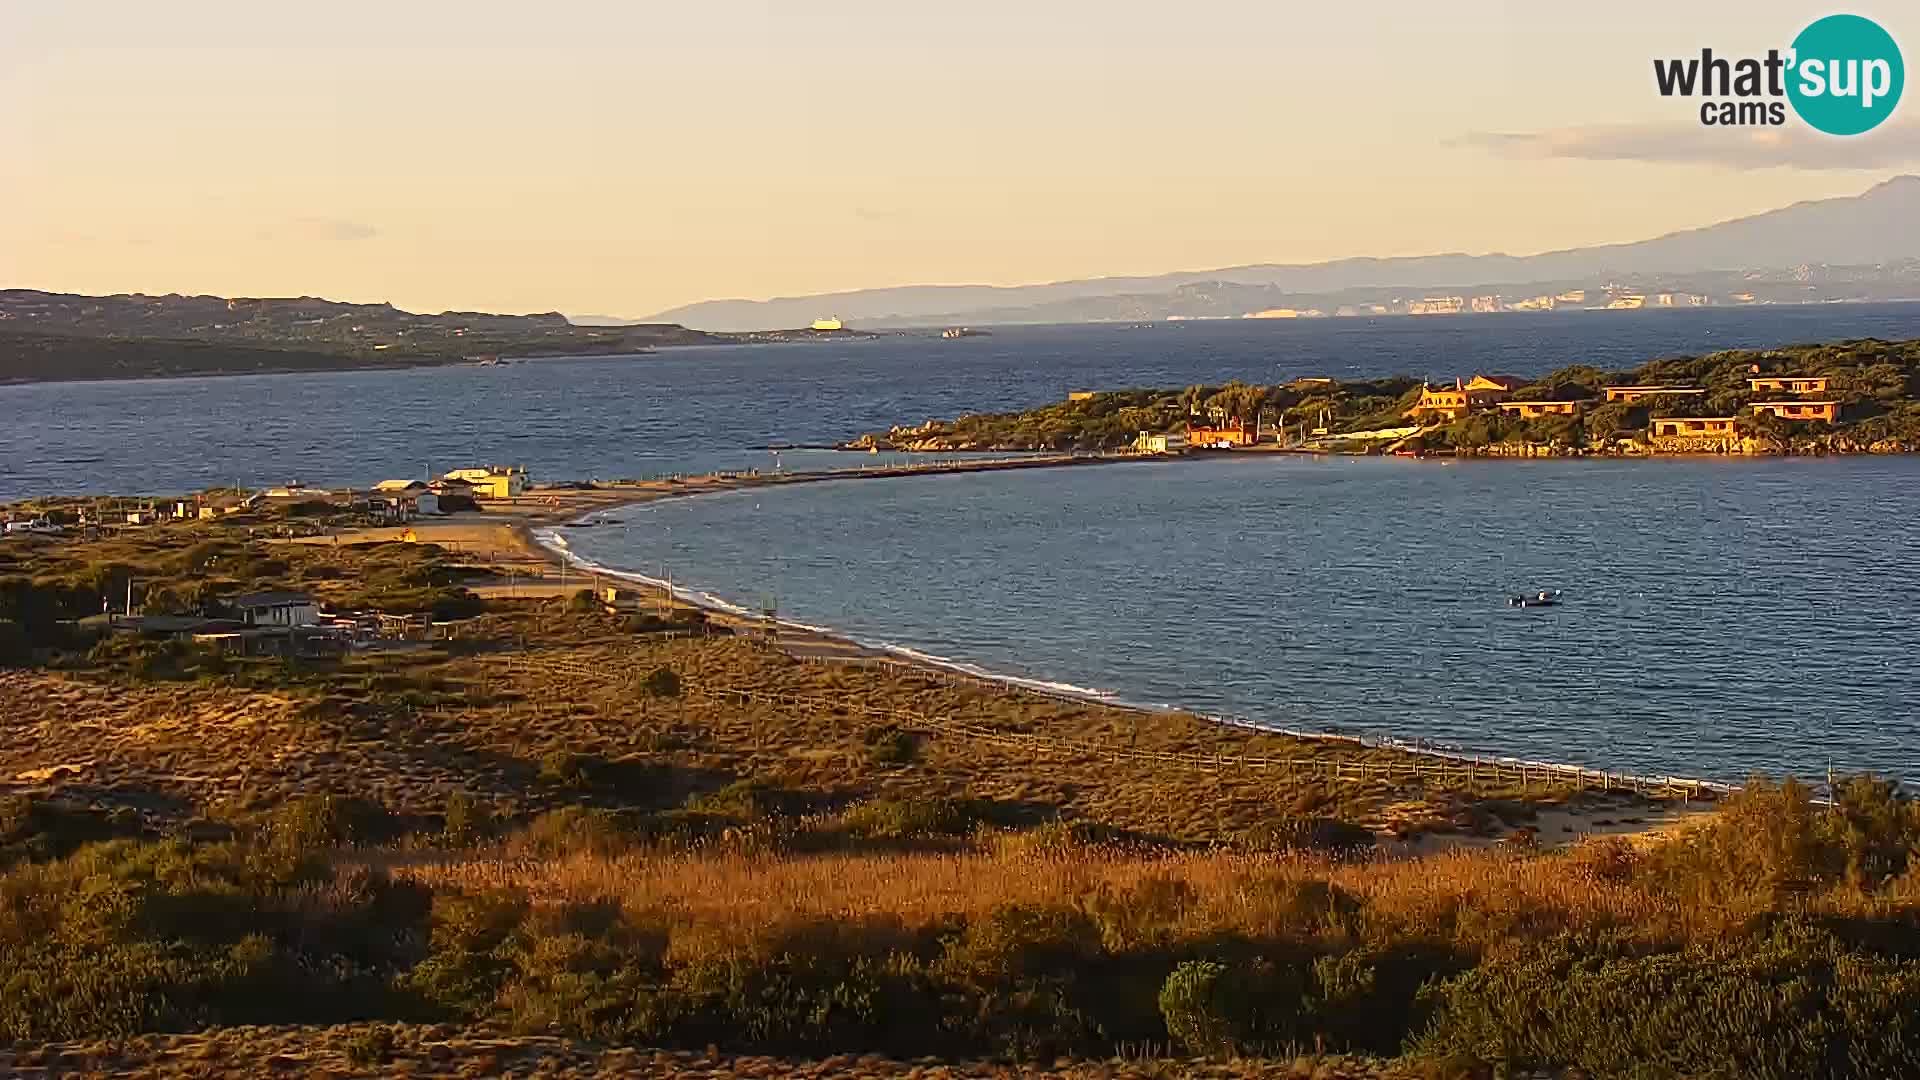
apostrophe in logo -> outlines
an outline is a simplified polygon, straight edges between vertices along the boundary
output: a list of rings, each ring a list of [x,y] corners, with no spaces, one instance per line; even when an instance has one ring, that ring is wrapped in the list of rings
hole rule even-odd
[[[1655,59],[1655,84],[1663,97],[1704,98],[1697,113],[1705,126],[1777,126],[1787,123],[1787,105],[1808,125],[1829,135],[1850,136],[1873,130],[1893,112],[1904,88],[1904,65],[1897,43],[1878,23],[1858,15],[1838,14],[1821,18],[1803,29],[1787,50],[1769,49],[1764,57],[1735,58],[1716,55],[1711,47],[1702,49],[1698,58]]]
[[[1804,29],[1793,41],[1788,97],[1796,113],[1812,127],[1832,135],[1855,135],[1869,131],[1886,119],[1899,101],[1905,80],[1902,55],[1891,35],[1870,19],[1846,13],[1821,18]]]

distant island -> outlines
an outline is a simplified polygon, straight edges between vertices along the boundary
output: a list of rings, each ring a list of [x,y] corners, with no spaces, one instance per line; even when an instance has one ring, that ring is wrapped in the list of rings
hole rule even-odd
[[[1069,400],[1018,413],[978,414],[863,435],[842,445],[842,449],[913,451],[1128,451],[1157,454],[1220,450],[1528,456],[1629,455],[1665,453],[1754,454],[1900,453],[1920,450],[1920,341],[1861,340],[1764,350],[1737,350],[1653,361],[1620,373],[1577,364],[1534,381],[1480,372],[1437,384],[1405,376],[1354,382],[1312,377],[1269,386],[1243,384],[1074,392]]]
[[[1388,258],[1351,258],[1307,264],[1257,264],[1148,276],[1104,277],[1015,286],[915,285],[766,300],[714,300],[668,309],[650,319],[732,332],[802,324],[817,310],[835,310],[850,325],[872,328],[1319,317],[1445,316],[1481,313],[1720,307],[1764,304],[1893,301],[1920,298],[1920,249],[1910,225],[1920,218],[1920,175],[1887,180],[1856,196],[1808,201],[1741,218],[1642,240],[1521,256],[1449,254]]]
[[[873,337],[865,331],[801,329],[724,334],[692,330],[678,324],[577,325],[561,314],[506,315],[472,312],[410,313],[388,304],[355,304],[310,297],[272,298],[124,294],[98,297],[20,289],[0,290],[0,383],[355,370],[490,362],[502,358],[647,354],[660,347]]]

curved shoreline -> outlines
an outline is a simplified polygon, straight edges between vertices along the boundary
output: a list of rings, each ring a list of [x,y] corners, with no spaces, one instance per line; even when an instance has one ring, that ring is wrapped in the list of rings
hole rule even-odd
[[[939,656],[897,643],[867,641],[838,629],[758,614],[701,586],[676,585],[640,572],[611,567],[575,553],[559,529],[585,522],[594,516],[669,498],[683,498],[787,483],[869,479],[1012,468],[1056,467],[1081,463],[1157,460],[1152,458],[1086,457],[1062,459],[1018,459],[1013,463],[976,467],[902,466],[870,471],[835,471],[789,474],[781,480],[713,485],[594,507],[563,521],[517,526],[530,547],[545,554],[551,562],[631,583],[663,594],[671,601],[716,614],[741,626],[772,627],[801,639],[782,647],[804,659],[896,664],[952,678],[999,687],[1079,705],[1096,705],[1151,714],[1181,713],[1231,727],[1311,741],[1339,742],[1462,763],[1490,763],[1541,770],[1546,775],[1587,783],[1625,782],[1715,797],[1740,790],[1740,784],[1694,777],[1627,773],[1566,763],[1516,757],[1495,751],[1476,752],[1469,747],[1390,735],[1308,731],[1250,718],[1129,700],[1114,692],[996,672],[978,664]]]

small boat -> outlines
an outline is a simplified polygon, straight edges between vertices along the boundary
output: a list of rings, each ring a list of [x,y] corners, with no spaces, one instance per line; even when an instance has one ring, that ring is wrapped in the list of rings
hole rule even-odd
[[[1508,597],[1508,606],[1525,608],[1558,606],[1561,590],[1541,590],[1535,593],[1515,595]]]

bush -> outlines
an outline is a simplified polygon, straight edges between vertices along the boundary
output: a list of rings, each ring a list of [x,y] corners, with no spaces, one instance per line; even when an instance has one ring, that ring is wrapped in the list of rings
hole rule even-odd
[[[1696,946],[1675,952],[1637,953],[1622,942],[1568,937],[1496,958],[1436,988],[1437,1016],[1416,1047],[1420,1054],[1470,1058],[1525,1067],[1576,1068],[1610,1075],[1629,1065],[1637,1075],[1775,1078],[1920,1076],[1920,965],[1855,954],[1832,935],[1788,923],[1761,938]]]
[[[899,765],[910,764],[918,758],[919,738],[914,733],[891,727],[868,731],[865,737],[868,760],[877,765]]]
[[[556,749],[546,753],[541,759],[537,778],[538,782],[569,789],[581,790],[589,787],[588,759],[581,755],[562,749]]]
[[[39,862],[66,856],[88,844],[118,837],[137,836],[141,831],[138,817],[130,811],[104,813],[60,801],[23,795],[0,796],[0,869],[21,861]]]
[[[443,812],[442,835],[444,842],[452,846],[468,846],[492,834],[493,826],[492,816],[488,808],[479,803],[463,790],[455,790],[448,795]]]
[[[1272,852],[1315,852],[1345,856],[1359,855],[1371,851],[1377,843],[1374,833],[1365,827],[1331,818],[1317,817],[1288,817],[1255,826],[1241,834],[1240,842],[1253,850]]]
[[[346,1055],[350,1062],[364,1068],[387,1064],[393,1060],[396,1040],[392,1029],[383,1025],[375,1025],[353,1035],[347,1042]]]
[[[1193,1054],[1226,1056],[1235,1050],[1237,1033],[1229,1014],[1233,1006],[1229,996],[1227,967],[1211,961],[1189,961],[1182,964],[1169,975],[1159,995],[1160,1007],[1168,1032]]]
[[[391,841],[400,833],[400,825],[384,807],[365,799],[328,795],[308,795],[297,797],[277,808],[266,818],[265,827],[272,846],[286,851],[308,853],[337,846],[375,844]]]
[[[579,806],[568,806],[545,812],[536,817],[512,838],[514,843],[539,855],[548,856],[580,852],[608,854],[626,850],[633,846],[635,838],[628,819],[613,811]]]
[[[670,668],[660,667],[649,673],[643,683],[643,688],[650,696],[662,698],[674,698],[680,696],[682,688],[680,678],[677,673]]]
[[[1309,1006],[1304,979],[1300,971],[1257,957],[1230,965],[1206,960],[1184,962],[1169,975],[1160,992],[1159,1003],[1168,1032],[1192,1053],[1208,1056],[1230,1056],[1246,1052],[1271,1052],[1298,1042]]]
[[[861,803],[847,810],[842,817],[842,825],[851,833],[877,839],[896,840],[921,838],[962,836],[972,831],[980,821],[975,808],[961,801],[939,798],[911,799],[887,799],[882,798]]]

